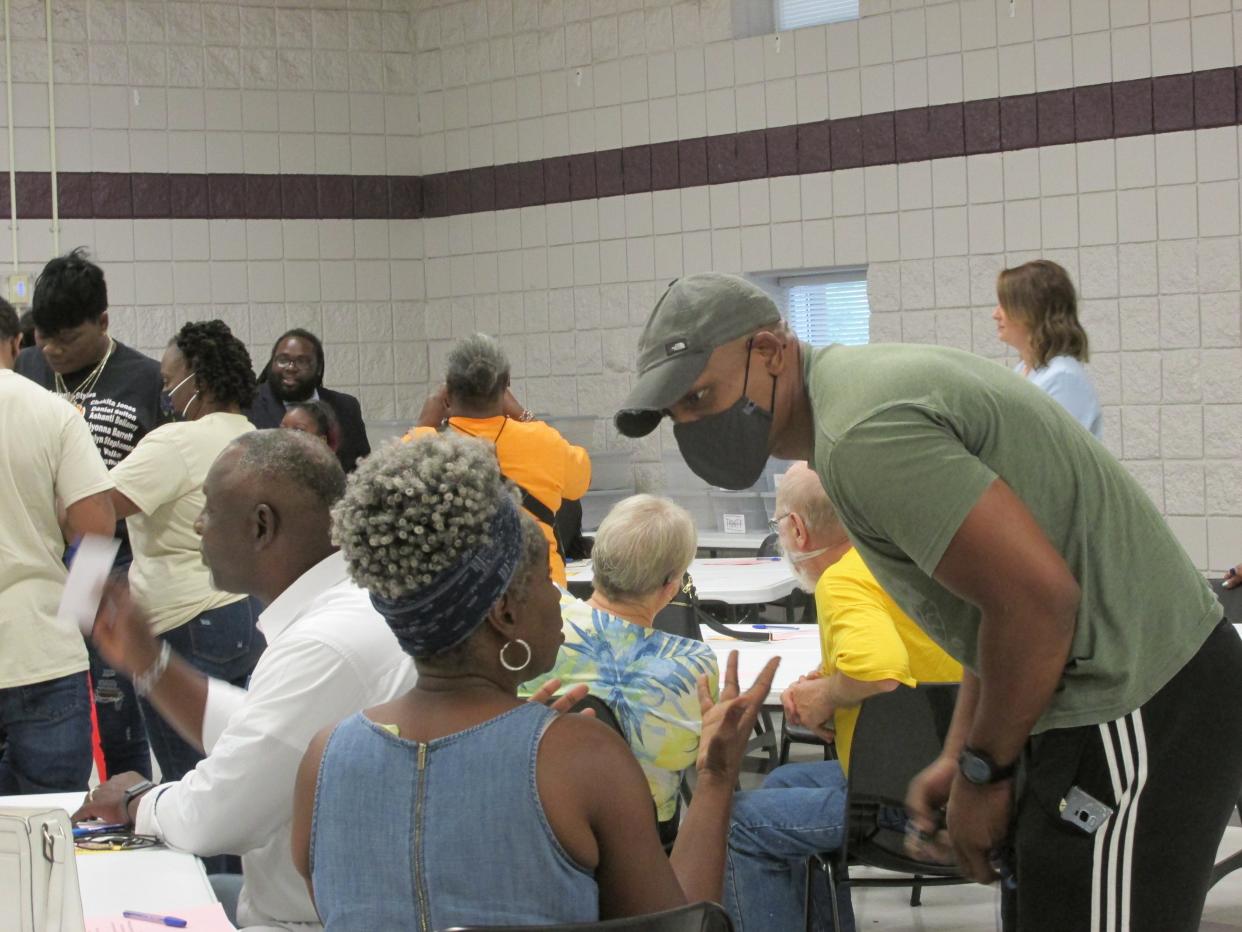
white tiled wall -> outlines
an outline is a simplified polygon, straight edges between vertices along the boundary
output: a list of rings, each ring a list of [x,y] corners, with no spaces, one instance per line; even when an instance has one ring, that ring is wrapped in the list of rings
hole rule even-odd
[[[417,99],[414,93],[413,16],[406,0],[252,3],[163,2],[159,0],[53,0],[57,164],[62,171],[417,175],[419,170]],[[425,395],[427,361],[423,330],[421,229],[418,220],[311,221],[305,220],[64,220],[60,227],[60,248],[88,245],[106,269],[116,335],[156,355],[182,321],[214,316],[224,319],[249,343],[257,367],[265,360],[276,335],[291,326],[307,326],[326,338],[330,384],[359,394],[369,417],[391,417]],[[42,0],[12,0],[15,166],[20,171],[46,171],[50,165],[46,38]],[[34,274],[54,250],[48,220],[23,220],[18,227],[19,267]],[[10,238],[0,236],[0,263],[13,259]],[[8,148],[0,143],[0,168],[8,169]],[[0,105],[0,133],[7,128]]]
[[[1106,441],[1158,503],[1200,566],[1220,569],[1242,558],[1242,391],[1242,336],[1239,312],[1239,130],[1228,128],[720,185],[424,221],[428,331],[433,379],[453,338],[473,329],[494,329],[503,336],[528,404],[549,410],[609,416],[630,382],[636,336],[660,287],[674,276],[711,268],[742,273],[868,264],[875,339],[941,343],[1003,358],[990,318],[997,270],[1042,254],[1065,264],[1078,283],[1094,352],[1091,367],[1104,404]],[[1017,0],[1010,18],[1008,0],[864,0],[862,21],[734,40],[728,2],[651,3],[638,0],[469,0],[463,3],[421,3],[415,18],[421,161],[429,172],[919,106],[1234,65],[1242,51],[1242,1],[1214,0]],[[639,482],[659,483],[658,440],[639,443]]]
[[[1109,444],[1148,489],[1201,566],[1221,569],[1242,557],[1242,335],[1239,322],[1239,137],[1228,128],[661,192],[420,221],[63,221],[61,247],[91,244],[107,269],[120,336],[145,349],[160,348],[179,321],[212,314],[230,321],[263,359],[272,337],[287,326],[308,324],[327,340],[330,384],[360,393],[368,417],[414,416],[453,339],[478,329],[498,333],[512,356],[519,393],[530,406],[550,412],[608,415],[630,385],[635,339],[660,286],[676,275],[712,268],[737,272],[868,264],[875,339],[937,342],[1001,358],[990,320],[996,270],[1041,254],[1066,264],[1080,285]],[[1233,65],[1242,61],[1242,0],[1015,0],[958,0],[862,0],[862,21],[746,39],[745,0],[383,0],[259,3],[55,1],[58,156],[62,170],[420,174],[888,110]],[[46,49],[40,3],[15,0],[13,13],[16,167],[47,169]],[[35,271],[52,251],[49,224],[22,222],[18,259]],[[658,436],[637,445],[640,483],[658,483]],[[601,420],[600,442],[620,443]]]

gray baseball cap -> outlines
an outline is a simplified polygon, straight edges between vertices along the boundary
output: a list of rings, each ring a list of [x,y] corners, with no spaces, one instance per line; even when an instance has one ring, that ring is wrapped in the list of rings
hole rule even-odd
[[[641,335],[638,346],[638,381],[613,420],[620,432],[627,437],[645,436],[656,428],[668,408],[682,398],[703,371],[714,349],[781,320],[780,312],[772,298],[760,288],[742,278],[728,274],[709,272],[674,280],[656,304]]]

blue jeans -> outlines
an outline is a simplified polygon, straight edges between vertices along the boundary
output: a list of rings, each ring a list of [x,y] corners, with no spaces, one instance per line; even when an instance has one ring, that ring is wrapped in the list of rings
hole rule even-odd
[[[262,606],[251,597],[209,610],[160,636],[178,656],[206,675],[244,687],[265,646],[265,640],[254,625]],[[203,758],[203,754],[179,735],[145,699],[139,699],[151,749],[159,765],[163,783],[179,780]]]
[[[152,777],[150,750],[137,697],[128,678],[111,668],[96,651],[88,638],[86,644],[88,652],[100,746],[108,776],[129,772],[138,772],[148,779]],[[126,521],[120,520],[117,526],[117,537],[122,541],[113,569],[114,574],[124,575],[132,561],[132,553],[129,545]],[[71,552],[65,557],[70,563]]]
[[[86,790],[92,768],[90,710],[87,674],[83,672],[29,685],[0,689],[0,795],[78,791]]]
[[[148,779],[152,778],[151,755],[138,698],[129,679],[108,665],[88,639],[87,644],[100,742],[108,777],[127,772],[138,772]]]
[[[837,761],[786,764],[769,773],[760,789],[735,793],[726,860],[725,904],[738,932],[796,932],[804,928],[805,863],[811,855],[840,848],[847,827],[846,779]],[[827,892],[822,883],[812,888],[813,929],[831,929],[831,911]],[[847,887],[840,901],[841,932],[854,931],[854,920]]]

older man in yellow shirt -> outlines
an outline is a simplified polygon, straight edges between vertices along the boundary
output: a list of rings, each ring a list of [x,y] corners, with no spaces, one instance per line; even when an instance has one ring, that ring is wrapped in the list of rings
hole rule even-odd
[[[838,760],[788,764],[768,774],[761,789],[737,794],[731,823],[726,884],[726,904],[739,932],[802,928],[805,876],[801,866],[808,855],[839,847],[846,825],[846,782],[852,738],[861,702],[873,695],[922,682],[958,682],[963,668],[933,643],[876,582],[842,527],[817,475],[803,463],[789,469],[777,493],[775,520],[785,557],[803,589],[814,591],[823,653],[821,667],[802,677],[781,696],[787,720],[806,726],[836,746]],[[843,930],[854,928],[847,896],[841,916]]]

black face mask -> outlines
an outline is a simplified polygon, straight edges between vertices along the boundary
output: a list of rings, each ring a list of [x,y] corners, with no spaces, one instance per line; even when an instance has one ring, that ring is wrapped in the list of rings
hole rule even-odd
[[[774,376],[770,409],[766,411],[758,407],[746,394],[751,349],[748,345],[745,377],[741,397],[725,411],[690,422],[674,424],[674,434],[683,457],[693,472],[711,485],[730,490],[748,490],[761,476],[769,456],[769,443],[775,403],[776,381]]]

